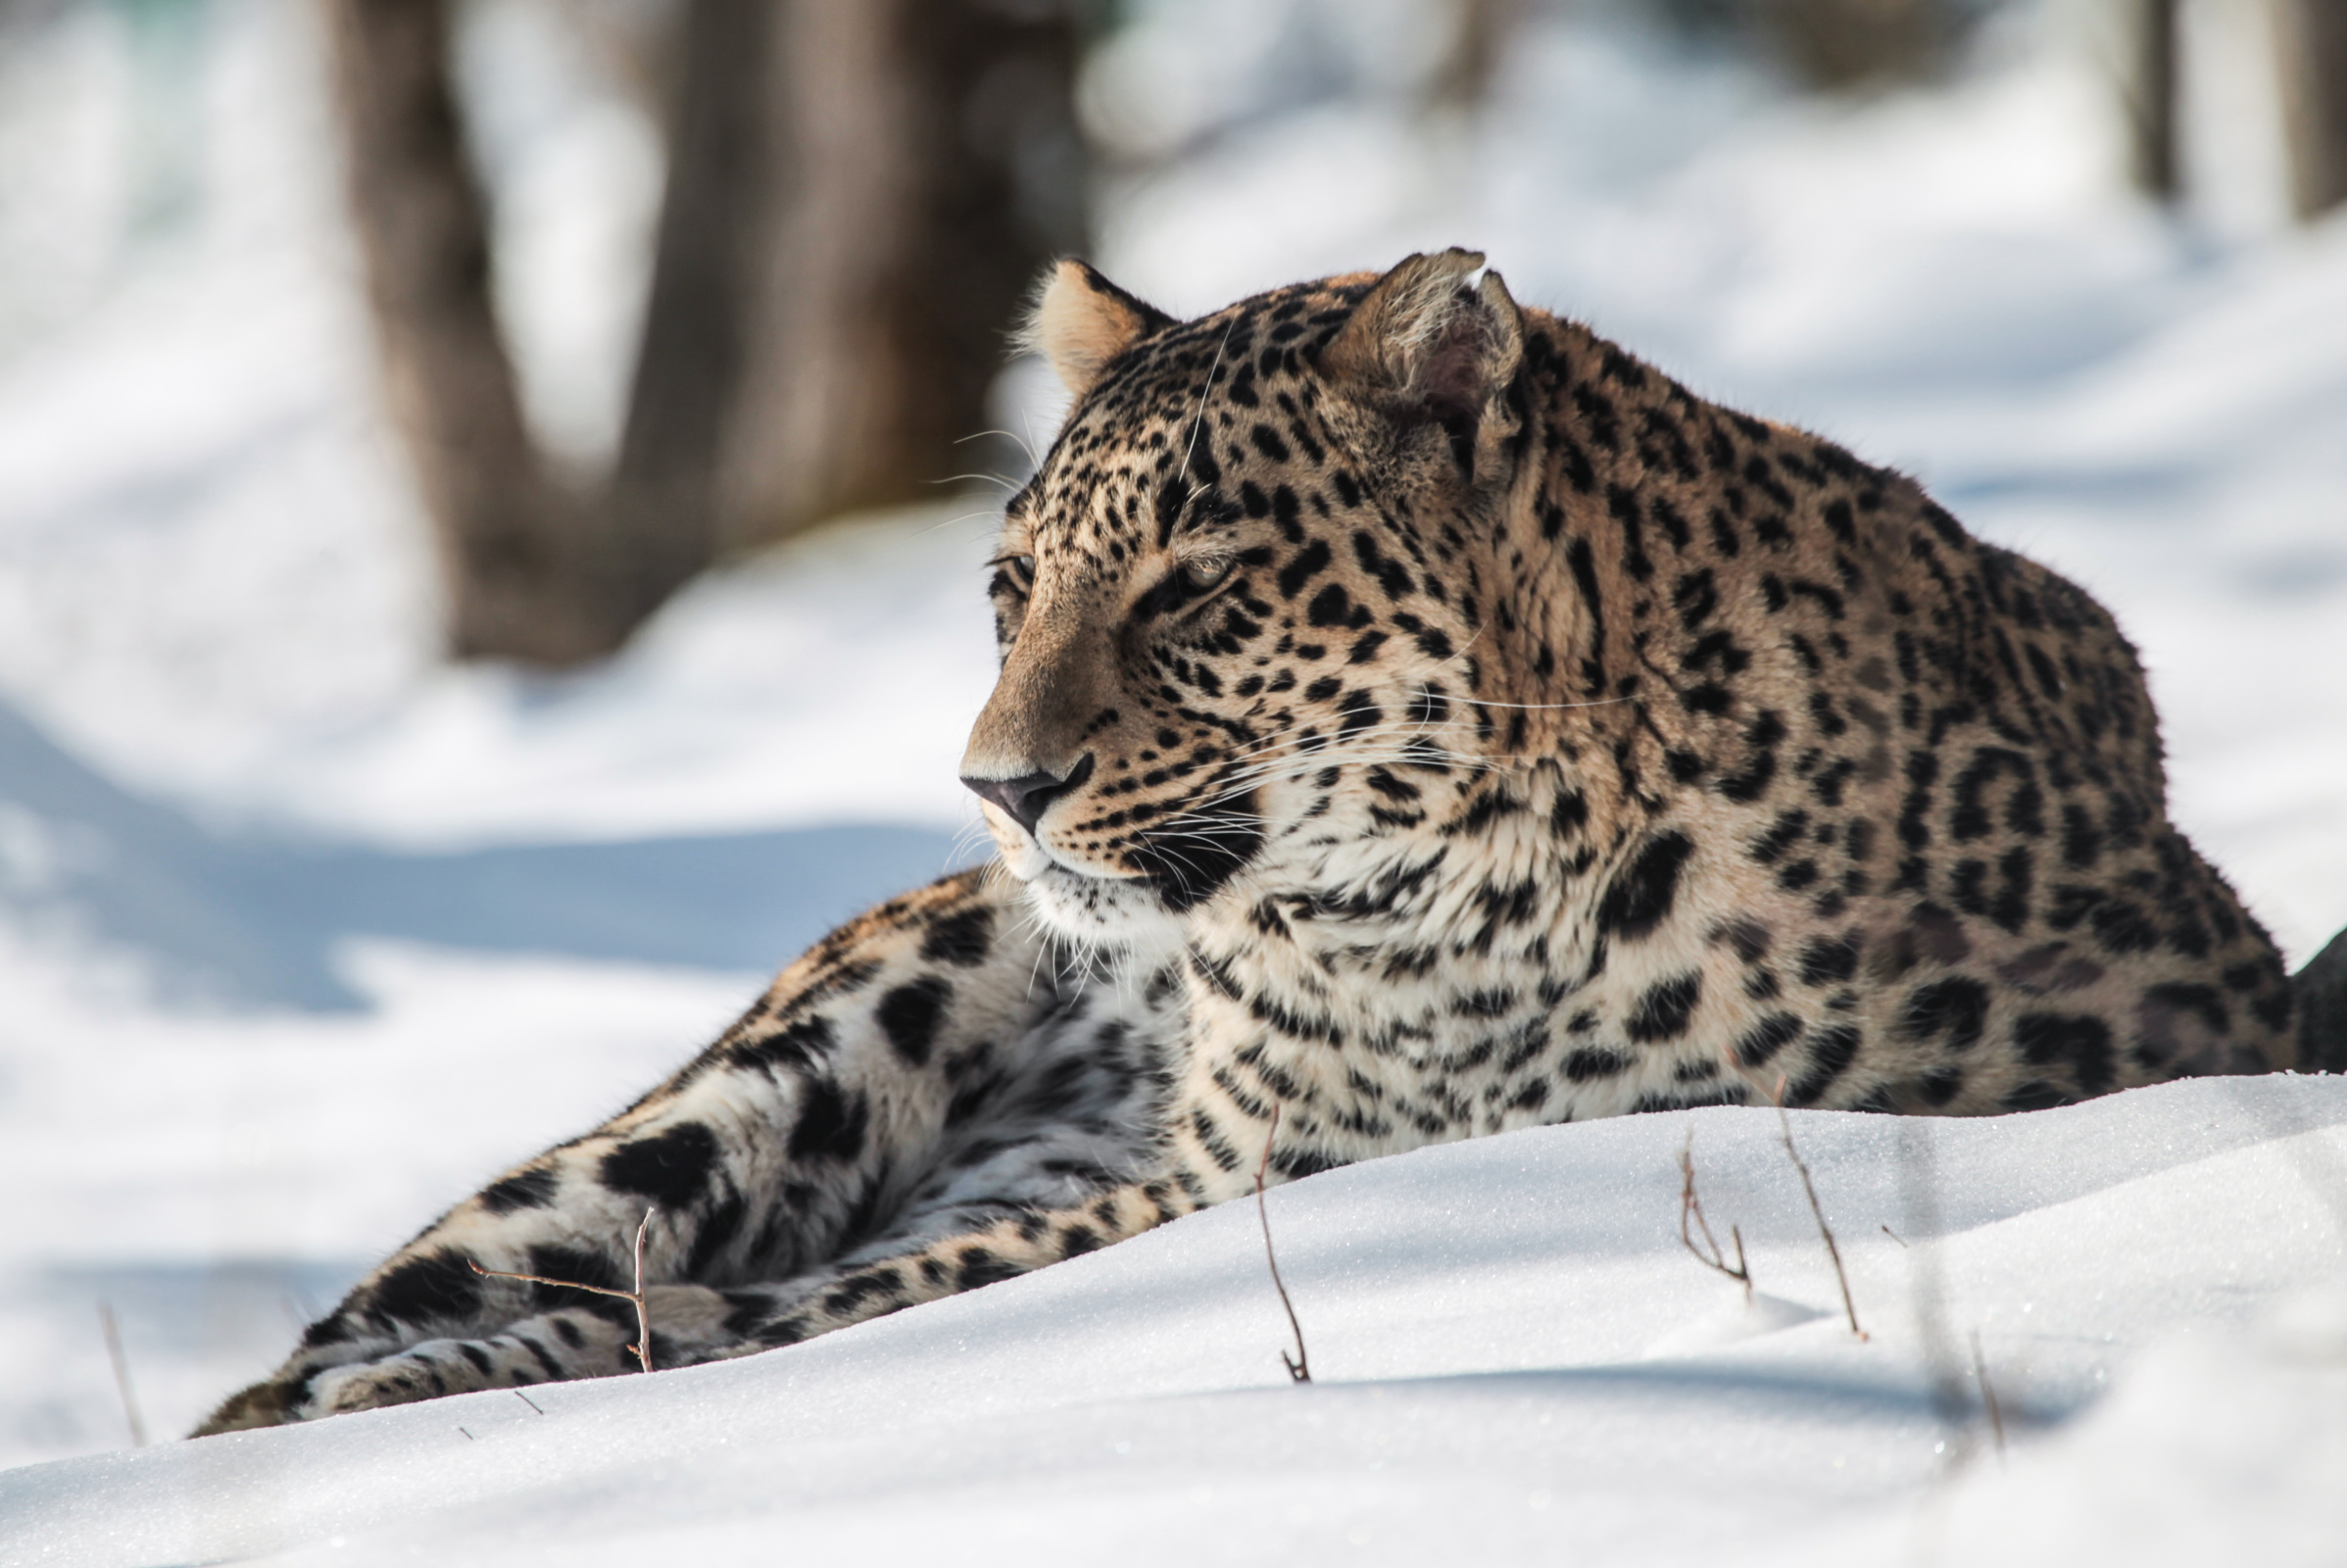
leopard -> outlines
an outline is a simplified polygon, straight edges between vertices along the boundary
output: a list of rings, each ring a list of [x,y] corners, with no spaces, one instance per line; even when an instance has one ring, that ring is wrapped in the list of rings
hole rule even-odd
[[[1184,321],[1071,258],[1047,270],[1026,336],[1071,395],[1051,450],[1004,509],[988,581],[1001,663],[961,763],[998,856],[856,917],[791,964],[712,1046],[606,1123],[498,1175],[367,1274],[272,1373],[220,1403],[199,1436],[466,1393],[685,1366],[768,1351],[1084,1254],[1219,1202],[1365,1159],[1517,1129],[1717,1104],[1962,1116],[2027,1112],[2178,1077],[2289,1069],[2294,994],[2275,945],[2168,816],[2162,744],[2140,661],[2105,608],[2047,567],[1973,535],[1914,480],[1811,433],[1717,406],[1571,318],[1519,304],[1481,254],[1458,248],[1264,293]]]

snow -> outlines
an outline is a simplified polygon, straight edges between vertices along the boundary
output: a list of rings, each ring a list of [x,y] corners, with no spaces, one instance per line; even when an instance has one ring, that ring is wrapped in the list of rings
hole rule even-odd
[[[96,1311],[112,1306],[147,1425],[167,1438],[282,1354],[300,1320],[487,1174],[620,1106],[725,1025],[772,968],[832,922],[974,852],[954,760],[992,677],[986,494],[828,529],[694,585],[609,666],[560,679],[433,664],[433,578],[416,503],[377,409],[316,72],[315,13],[291,0],[222,0],[201,11],[192,92],[146,94],[126,8],[72,5],[7,25],[0,78],[0,1181],[20,1199],[0,1236],[0,1562],[666,1560],[950,1550],[970,1560],[1575,1559],[1610,1562],[2331,1562],[2347,1533],[2347,1088],[2334,1078],[2175,1085],[2054,1112],[1958,1124],[1795,1115],[1869,1339],[1854,1341],[1772,1113],[1723,1109],[1523,1133],[1327,1174],[1272,1193],[1268,1205],[1318,1382],[1291,1388],[1253,1211],[1233,1205],[1054,1269],[738,1364],[497,1396],[131,1452]],[[1697,387],[1919,472],[1974,528],[2067,571],[2113,608],[2143,652],[2166,721],[2174,812],[2301,962],[2347,918],[2347,220],[2285,231],[2243,15],[2197,2],[2200,199],[2167,219],[2125,195],[2110,106],[2068,11],[2019,8],[1992,24],[1977,66],[1944,90],[1832,103],[1794,98],[1749,67],[1670,47],[1594,5],[1539,24],[1506,62],[1482,122],[1420,112],[1427,13],[1405,0],[1150,3],[1087,76],[1086,112],[1135,164],[1103,193],[1100,260],[1113,277],[1175,310],[1454,241],[1484,246],[1520,299],[1587,318]],[[659,174],[642,111],[547,24],[541,0],[470,7],[460,68],[478,107],[515,350],[539,433],[581,473],[609,459]],[[1680,1248],[1678,1153],[1690,1131],[1707,1213],[1749,1245],[1753,1303]],[[1056,398],[1032,363],[1004,375],[1001,424],[1045,439]],[[1986,1420],[1974,1338],[2010,1443]]]
[[[1074,1262],[752,1360],[626,1381],[508,1392],[0,1475],[0,1534],[23,1563],[515,1561],[760,1560],[777,1548],[896,1560],[944,1542],[964,1561],[1551,1560],[1560,1548],[1602,1562],[1879,1562],[1929,1545],[1942,1562],[2098,1560],[2293,1563],[2329,1561],[2347,1519],[2334,1469],[2347,1435],[2347,1301],[2336,1292],[2347,1208],[2347,1081],[2295,1079],[2170,1085],[2049,1113],[1947,1124],[1804,1112],[1790,1122],[1840,1242],[1867,1340],[1854,1339],[1772,1112],[1735,1107],[1536,1130],[1333,1171],[1273,1193],[1267,1207],[1316,1377],[1291,1388],[1275,1354],[1286,1339],[1251,1204],[1227,1205]],[[1697,1345],[1686,1331],[1744,1310],[1737,1293],[1680,1250],[1678,1152],[1690,1135],[1707,1213],[1741,1227],[1767,1321]],[[2000,1458],[1973,1362],[1975,1343],[2011,1447]],[[2149,1346],[2143,1375],[2098,1405],[2105,1385]]]

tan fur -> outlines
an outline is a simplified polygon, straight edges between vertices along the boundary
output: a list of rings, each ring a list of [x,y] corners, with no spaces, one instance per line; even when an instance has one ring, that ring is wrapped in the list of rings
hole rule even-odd
[[[1105,368],[1139,339],[1148,323],[1126,302],[1094,286],[1095,273],[1082,263],[1069,258],[1056,264],[1049,272],[1019,340],[1021,347],[1045,356],[1073,397],[1080,398],[1097,384]]]

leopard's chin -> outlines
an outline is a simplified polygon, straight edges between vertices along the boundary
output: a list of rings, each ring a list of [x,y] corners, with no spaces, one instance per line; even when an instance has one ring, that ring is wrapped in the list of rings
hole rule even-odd
[[[1127,948],[1165,946],[1179,941],[1183,923],[1150,880],[1136,878],[1109,878],[1088,875],[1053,861],[1021,878],[1031,905],[1047,929],[1065,940],[1083,945]]]

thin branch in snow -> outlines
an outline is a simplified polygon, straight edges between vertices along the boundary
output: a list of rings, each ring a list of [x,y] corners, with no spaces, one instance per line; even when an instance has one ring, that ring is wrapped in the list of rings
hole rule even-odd
[[[1942,1233],[1935,1170],[1935,1126],[1931,1118],[1909,1117],[1899,1122],[1895,1143],[1906,1228],[1916,1233],[1914,1242],[1883,1225],[1882,1229],[1906,1250],[1910,1307],[1918,1345],[1930,1376],[1931,1404],[1943,1434],[1943,1451],[1951,1453],[1950,1465],[1960,1464],[1973,1446],[1972,1420],[1975,1403],[1969,1392],[1970,1372],[1960,1364],[1960,1354],[1946,1321]]]
[[[527,1395],[519,1390],[511,1391],[538,1415],[542,1417],[546,1414],[543,1408],[537,1405],[535,1401],[529,1398]]]
[[[648,1306],[643,1277],[643,1255],[647,1230],[657,1206],[648,1206],[636,1232],[633,1245],[634,1290],[624,1291],[532,1274],[485,1268],[474,1259],[466,1259],[473,1272],[485,1277],[504,1278],[577,1290],[631,1301],[635,1307],[639,1326],[638,1342],[624,1348],[637,1356],[643,1372],[655,1371],[652,1355]]]
[[[103,1335],[133,1446],[142,1448],[148,1445],[145,1427],[136,1399],[126,1355],[122,1342],[116,1317],[110,1302],[102,1299],[96,1304]]]
[[[1772,1100],[1779,1112],[1784,1146],[1798,1175],[1833,1264],[1850,1327],[1854,1336],[1864,1342],[1870,1338],[1860,1325],[1836,1241],[1824,1215],[1809,1169],[1799,1154],[1793,1140],[1788,1114],[1783,1102],[1786,1079],[1780,1074]]]
[[[1731,1235],[1736,1253],[1735,1265],[1729,1265],[1704,1214],[1697,1190],[1691,1152],[1693,1127],[1689,1125],[1680,1160],[1683,1177],[1681,1231],[1682,1243],[1698,1261],[1741,1285],[1747,1305],[1751,1303],[1754,1288],[1737,1225],[1731,1224]],[[1698,1249],[1690,1232],[1690,1224],[1700,1231],[1704,1245]]]
[[[1275,1102],[1262,1153],[1254,1179],[1259,1220],[1264,1238],[1269,1271],[1296,1339],[1296,1353],[1293,1358],[1282,1348],[1281,1358],[1294,1383],[1310,1383],[1308,1357],[1302,1333],[1277,1263],[1265,1200],[1265,1177],[1272,1146],[1278,1125],[1281,1107]]]
[[[1980,1392],[1985,1412],[1989,1421],[1997,1453],[2002,1460],[2006,1447],[2006,1433],[2000,1405],[1986,1368],[1979,1332],[1976,1328],[1971,1334],[1974,1369]]]

